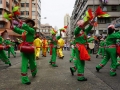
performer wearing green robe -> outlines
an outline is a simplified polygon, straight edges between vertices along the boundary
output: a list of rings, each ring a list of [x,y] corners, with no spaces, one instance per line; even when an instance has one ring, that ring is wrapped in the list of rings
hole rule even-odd
[[[85,46],[87,42],[87,36],[88,34],[91,30],[93,26],[92,21],[91,24],[87,27],[89,28],[84,29],[85,25],[84,26],[84,21],[82,20],[78,21],[81,23],[78,27],[75,28],[74,32],[76,45],[75,46],[75,54],[76,58],[77,62],[76,60],[77,64],[76,62],[77,66],[76,65],[77,69],[77,73],[78,72],[77,76],[78,76],[77,80],[80,81],[87,81],[87,78],[84,77],[84,70],[85,64],[85,60],[89,61],[90,59],[90,57],[85,47]],[[75,71],[75,68],[74,67],[70,67],[71,74],[73,75]]]
[[[105,47],[104,49],[105,43],[104,39],[101,39],[99,47],[98,52],[96,56],[97,59],[101,52],[103,58],[105,54]]]
[[[28,63],[29,63],[32,76],[35,77],[37,72],[37,66],[35,60],[35,51],[34,49],[31,50],[34,50],[34,52],[32,53],[28,52],[30,51],[25,52],[21,52],[22,59],[21,66],[21,81],[23,84],[27,84],[27,85],[31,84],[30,79],[29,79],[27,74],[28,70],[27,66],[28,68]],[[27,38],[26,39],[26,40],[21,43],[23,44],[19,47],[22,47],[24,44],[25,42],[27,45],[31,45],[26,47],[34,46],[33,45],[34,38],[35,32],[35,31],[33,27],[35,24],[35,22],[33,20],[29,19],[28,18],[25,22],[27,23],[25,24],[23,24],[21,28],[23,29],[21,29],[15,26],[14,27],[13,31],[19,34],[23,34],[22,35],[24,38],[23,39]]]
[[[101,63],[97,65],[96,68],[96,69],[98,73],[100,69],[106,65],[110,58],[111,58],[110,72],[110,76],[116,76],[116,65],[117,61],[116,46],[116,39],[120,38],[120,32],[115,32],[114,34],[115,29],[114,25],[109,25],[108,28],[108,35],[106,39],[106,46],[105,51],[106,49],[106,55],[104,59],[100,62]]]
[[[11,52],[13,56],[16,57],[16,52],[15,54],[14,48],[11,41],[10,42],[10,38],[8,38],[3,42],[7,45],[8,49],[8,58],[10,58],[10,54]]]
[[[5,49],[1,50],[0,51],[0,59],[4,62],[6,63],[4,64],[9,64],[10,67],[11,65],[11,63],[6,54],[4,50]],[[2,46],[3,40],[3,39],[0,35],[0,45],[2,48],[3,44]]]
[[[71,55],[69,56],[71,56],[69,61],[72,62],[75,56],[75,41],[74,39],[71,43]]]
[[[52,37],[50,38],[52,45],[53,43],[52,54],[50,62],[49,60],[50,65],[51,63],[53,67],[58,67],[58,65],[56,65],[56,61],[57,53],[57,42],[61,37],[62,36],[57,36],[56,38],[56,35],[57,31],[53,29],[51,31]],[[60,31],[60,33],[61,33],[61,32]]]
[[[70,67],[71,73],[73,76],[75,71],[76,72],[77,69],[77,57],[76,57],[75,51],[74,51],[74,58],[73,59],[74,60],[74,67]],[[88,44],[90,42],[96,39],[94,37],[91,37],[89,39],[87,39]],[[89,50],[88,50],[89,55],[90,55]],[[86,48],[89,47],[87,46]],[[74,50],[75,50],[75,49]]]

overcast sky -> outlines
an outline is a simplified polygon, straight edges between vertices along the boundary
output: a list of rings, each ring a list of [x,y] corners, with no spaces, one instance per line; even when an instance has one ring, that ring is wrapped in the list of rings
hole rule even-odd
[[[58,28],[62,28],[64,25],[64,17],[67,12],[70,16],[71,16],[73,9],[75,1],[76,0],[41,0],[41,18],[47,17],[47,19],[41,19],[41,24],[43,24],[48,23],[54,27],[57,26]]]

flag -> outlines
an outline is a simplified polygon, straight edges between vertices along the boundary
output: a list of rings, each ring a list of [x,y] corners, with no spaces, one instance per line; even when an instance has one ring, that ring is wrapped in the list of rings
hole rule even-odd
[[[89,8],[86,12],[86,14],[84,18],[83,19],[85,22],[93,19],[93,16],[91,8]]]
[[[99,5],[95,12],[98,18],[99,17],[109,17],[110,15],[105,12],[104,13],[100,7]]]

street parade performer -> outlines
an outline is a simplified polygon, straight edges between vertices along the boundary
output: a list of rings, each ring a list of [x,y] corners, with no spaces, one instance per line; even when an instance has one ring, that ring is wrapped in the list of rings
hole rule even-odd
[[[46,57],[48,45],[48,42],[45,36],[44,35],[42,42],[42,53],[43,57]]]
[[[73,40],[70,42],[71,46],[71,52],[69,62],[72,62],[74,60],[75,54],[75,40]]]
[[[58,41],[58,45],[59,47],[57,51],[58,51],[58,57],[61,59],[65,58],[64,57],[63,53],[63,49],[65,42],[61,37]]]
[[[8,39],[4,40],[4,42],[7,46],[8,52],[8,58],[10,58],[10,54],[11,52],[14,57],[15,59],[16,55],[14,48],[14,45],[13,47],[11,40],[10,42],[10,38],[6,38]]]
[[[85,29],[85,27],[87,24],[87,22],[85,22],[82,20],[80,20],[80,22],[79,20],[77,24],[79,25],[75,28],[74,32],[76,45],[75,46],[75,55],[77,62],[76,60],[77,64],[77,68],[78,74],[77,73],[78,79],[76,80],[81,81],[87,81],[87,78],[84,77],[84,73],[85,61],[90,61],[90,57],[85,47],[85,46],[87,43],[87,36],[88,34],[91,30],[93,26],[93,22],[90,23],[88,27],[88,28]],[[74,70],[75,68],[70,67],[70,70],[73,76]]]
[[[97,55],[96,56],[97,59],[101,52],[102,55],[102,58],[104,58],[105,54],[105,47],[104,49],[105,43],[105,41],[102,37],[100,40],[100,43]]]
[[[53,29],[49,32],[53,35],[52,36],[50,39],[52,44],[52,53],[51,60],[48,62],[54,67],[58,67],[58,65],[56,65],[56,61],[57,51],[57,45],[58,41],[61,37],[61,30],[60,32],[60,36],[56,36],[57,32],[57,31]]]
[[[40,51],[42,44],[42,42],[39,37],[39,33],[38,35],[37,33],[34,41],[35,51],[36,60],[38,60],[40,57]]]
[[[116,76],[116,67],[117,59],[117,55],[116,51],[117,53],[116,48],[116,41],[119,37],[120,39],[120,32],[118,31],[119,32],[114,32],[115,30],[115,26],[113,25],[109,25],[108,28],[108,35],[106,39],[106,47],[105,48],[106,54],[105,58],[101,61],[99,65],[96,66],[96,69],[98,73],[100,69],[106,65],[110,58],[111,58],[110,72],[110,76]]]
[[[10,67],[11,65],[11,63],[4,50],[4,49],[7,47],[2,45],[2,44],[4,41],[2,37],[0,35],[0,59],[4,62],[6,63],[4,64],[9,64]]]
[[[30,81],[27,74],[28,68],[27,69],[28,65],[29,62],[30,66],[30,69],[33,77],[35,77],[37,72],[37,66],[35,60],[35,49],[33,45],[34,37],[35,33],[35,29],[34,31],[33,27],[35,24],[35,22],[31,19],[27,19],[22,25],[14,26],[11,22],[11,27],[13,30],[15,32],[19,34],[22,34],[22,37],[23,41],[20,46],[21,55],[22,57],[21,73],[22,77],[21,75],[21,80],[23,84],[27,84],[28,85],[32,83]],[[17,27],[20,26],[21,26],[21,28]],[[19,24],[21,24],[20,22]]]

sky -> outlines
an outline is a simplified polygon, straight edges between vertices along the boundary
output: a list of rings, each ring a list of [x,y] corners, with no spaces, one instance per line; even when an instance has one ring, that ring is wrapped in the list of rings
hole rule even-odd
[[[47,23],[53,27],[57,26],[58,29],[64,27],[64,17],[67,13],[68,14],[71,16],[73,9],[75,1],[76,0],[41,0],[41,24],[43,24]],[[45,17],[47,17],[47,19],[42,19]]]

